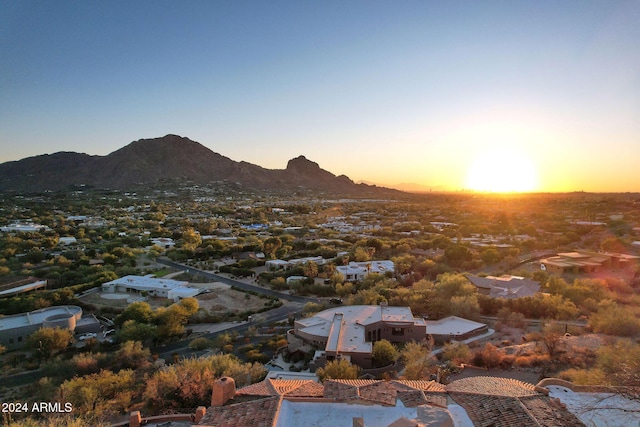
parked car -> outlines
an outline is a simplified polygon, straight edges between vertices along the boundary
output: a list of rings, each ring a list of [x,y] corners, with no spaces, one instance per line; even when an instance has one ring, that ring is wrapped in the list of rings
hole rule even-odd
[[[79,336],[78,335],[78,340],[83,341],[92,338],[97,338],[97,334],[95,333],[90,332],[88,333],[83,334]]]

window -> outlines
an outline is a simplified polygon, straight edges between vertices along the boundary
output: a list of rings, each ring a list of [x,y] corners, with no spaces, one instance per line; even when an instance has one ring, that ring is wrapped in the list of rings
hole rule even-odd
[[[402,328],[392,328],[392,335],[397,336],[403,336],[404,334],[404,329]]]

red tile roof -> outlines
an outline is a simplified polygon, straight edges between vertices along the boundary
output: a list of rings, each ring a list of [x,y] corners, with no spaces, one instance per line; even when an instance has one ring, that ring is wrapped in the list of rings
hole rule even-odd
[[[517,380],[508,378],[501,378],[485,376],[478,376],[465,378],[454,381],[446,386],[446,392],[461,392],[482,394],[489,395],[519,397],[539,394],[535,389],[534,385]]]
[[[272,427],[275,418],[279,408],[281,398],[277,397],[268,397],[263,399],[217,407],[210,407],[203,418],[200,422],[199,426],[228,427]]]

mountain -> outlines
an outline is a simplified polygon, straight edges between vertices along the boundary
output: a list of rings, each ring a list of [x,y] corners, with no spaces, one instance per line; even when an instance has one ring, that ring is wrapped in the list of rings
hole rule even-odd
[[[79,184],[99,188],[130,189],[143,185],[153,184],[164,179],[185,179],[203,185],[224,181],[247,189],[290,190],[304,189],[349,194],[389,193],[394,191],[380,187],[355,183],[344,175],[336,176],[302,156],[290,160],[285,170],[271,170],[243,161],[237,162],[213,151],[195,141],[175,135],[167,135],[160,138],[138,140],[104,157],[72,152],[63,152],[37,156],[0,164],[0,191],[34,192],[63,190]]]

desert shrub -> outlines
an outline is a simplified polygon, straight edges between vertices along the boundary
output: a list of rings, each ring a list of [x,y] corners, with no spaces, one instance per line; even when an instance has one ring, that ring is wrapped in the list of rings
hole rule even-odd
[[[500,368],[504,369],[508,369],[511,368],[514,363],[516,359],[516,356],[512,355],[503,355],[500,360],[500,365],[499,363]]]
[[[245,354],[246,361],[251,363],[258,362],[263,364],[269,361],[269,356],[264,353],[261,352],[257,349],[253,349],[249,351]]]
[[[499,366],[501,361],[502,356],[494,345],[487,343],[483,349],[476,352],[471,362],[475,365],[482,366],[489,368],[495,368]]]
[[[465,363],[469,362],[472,357],[471,351],[467,345],[463,343],[447,343],[444,347],[442,353],[443,359],[453,362],[454,364]]]
[[[526,334],[524,337],[527,342],[532,342],[541,341],[542,339],[542,333],[540,332],[534,331],[536,332],[531,332]]]
[[[640,335],[640,320],[635,315],[632,309],[618,304],[612,301],[604,301],[599,304],[598,312],[593,314],[590,319],[590,324],[595,332],[611,335],[627,337],[634,337]]]
[[[99,363],[105,359],[103,354],[82,353],[74,356],[71,361],[75,370],[78,375],[85,375],[94,373],[98,372],[100,369]]]
[[[504,325],[517,328],[523,328],[527,326],[527,322],[523,313],[517,312],[512,311],[509,307],[504,307],[499,310],[497,314],[498,322]]]
[[[578,385],[599,385],[606,384],[606,376],[605,372],[598,368],[588,369],[579,369],[571,368],[559,373],[558,377],[565,380],[570,381]]]
[[[208,348],[211,348],[213,344],[213,341],[207,338],[203,337],[199,337],[194,339],[189,343],[189,348],[196,351],[200,350],[204,350]]]
[[[549,356],[546,354],[542,355],[538,354],[533,355],[519,356],[515,358],[515,365],[521,367],[531,367],[540,366],[544,364],[550,360]]]

